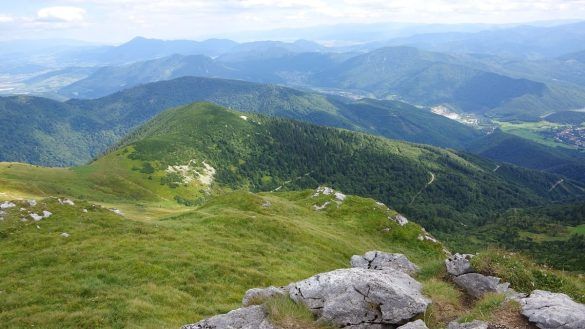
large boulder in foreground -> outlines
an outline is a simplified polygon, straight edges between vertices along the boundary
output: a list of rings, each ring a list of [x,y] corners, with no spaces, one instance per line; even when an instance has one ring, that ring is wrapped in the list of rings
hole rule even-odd
[[[355,255],[351,257],[350,263],[353,268],[359,268],[379,270],[395,270],[402,271],[410,275],[415,274],[418,270],[417,266],[408,260],[406,256],[402,254],[392,254],[379,251],[368,251],[363,256],[359,255]]]
[[[197,323],[183,326],[182,329],[278,329],[278,328],[269,323],[267,316],[263,307],[261,306],[252,306],[234,310],[226,314],[215,316]]]
[[[509,283],[500,283],[500,278],[495,277],[491,276],[487,276],[477,273],[467,273],[453,278],[453,280],[458,286],[462,288],[470,295],[476,298],[481,298],[485,294],[490,292],[495,293],[507,293],[509,290]]]
[[[546,291],[535,290],[528,297],[521,300],[522,310],[522,314],[528,318],[530,322],[542,329],[585,329],[585,305],[576,302],[566,295],[561,293],[554,293]]]
[[[388,325],[402,324],[425,311],[430,301],[421,294],[421,284],[402,271],[372,270],[360,268],[353,268],[349,269],[342,269],[316,275],[308,279],[289,285],[289,294],[294,301],[305,304],[319,319],[346,328],[382,328]]]

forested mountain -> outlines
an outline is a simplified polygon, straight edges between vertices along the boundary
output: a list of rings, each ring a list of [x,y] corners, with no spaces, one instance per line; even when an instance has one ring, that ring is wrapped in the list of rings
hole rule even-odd
[[[585,154],[575,150],[551,147],[534,142],[527,139],[506,133],[498,129],[494,132],[476,140],[467,147],[467,151],[477,154],[481,156],[499,161],[511,163],[525,167],[557,173],[576,180],[585,181]]]
[[[582,186],[568,180],[563,181],[558,188],[550,189],[560,178],[556,176],[502,164],[498,171],[493,170],[498,164],[487,160],[481,160],[432,147],[393,141],[364,134],[316,126],[290,120],[232,112],[209,103],[197,103],[192,105],[165,111],[134,132],[121,143],[123,149],[112,151],[116,156],[126,156],[141,163],[139,170],[160,178],[162,184],[180,185],[184,178],[176,173],[165,171],[170,166],[192,165],[195,171],[204,162],[214,168],[216,183],[236,189],[246,188],[256,191],[308,188],[323,184],[329,185],[352,194],[368,196],[385,202],[414,217],[426,227],[440,232],[457,231],[465,225],[476,225],[480,219],[504,209],[537,205],[552,200],[571,199],[585,194]],[[188,196],[180,195],[179,199],[189,203]]]
[[[363,54],[350,53],[300,52],[268,43],[265,49],[260,46],[260,50],[235,52],[214,60],[202,57],[180,56],[119,67],[108,67],[61,90],[64,95],[87,98],[100,97],[112,92],[140,84],[189,75],[234,78],[267,83],[276,83],[313,88],[325,88],[354,91],[382,99],[396,99],[427,106],[448,105],[459,111],[477,113],[506,120],[535,120],[541,115],[562,110],[569,110],[585,106],[585,89],[563,85],[556,81],[545,79],[538,81],[522,78],[525,74],[531,77],[542,78],[546,72],[539,74],[528,74],[531,70],[526,66],[511,68],[499,62],[462,58],[444,54],[423,51],[407,47],[392,47],[379,49]],[[580,78],[571,73],[566,73],[569,82],[580,83]],[[509,71],[512,76],[504,74]]]
[[[95,156],[136,127],[165,109],[198,101],[209,101],[246,112],[254,112],[296,119],[318,124],[368,132],[393,138],[448,147],[461,148],[480,134],[476,130],[430,112],[401,102],[368,100],[354,101],[340,97],[309,93],[283,87],[230,80],[186,77],[169,81],[163,81],[133,88],[103,98],[92,100],[73,100],[63,103],[28,96],[0,98],[5,106],[0,108],[2,115],[10,118],[2,132],[8,136],[21,136],[18,143],[8,137],[0,141],[5,152],[0,152],[0,161],[20,161],[38,164],[58,166],[84,163]],[[42,135],[32,127],[57,125],[61,128],[48,130]],[[62,114],[47,118],[45,113],[35,113],[47,109],[51,114],[58,107]],[[39,156],[45,152],[52,153],[52,157]],[[13,148],[19,152],[10,153]]]

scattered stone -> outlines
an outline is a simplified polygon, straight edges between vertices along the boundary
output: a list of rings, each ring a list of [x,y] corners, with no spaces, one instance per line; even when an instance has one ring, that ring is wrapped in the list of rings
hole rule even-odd
[[[27,218],[23,217],[19,220],[22,222],[26,222],[29,220]]]
[[[62,205],[67,205],[74,206],[75,204],[72,200],[68,199],[62,199],[64,200],[58,199],[59,203]]]
[[[122,211],[116,208],[110,208],[109,210],[120,216],[123,216],[124,215]]]
[[[246,121],[248,120],[248,117],[244,115],[241,115],[240,118]]]
[[[59,235],[65,238],[67,238],[71,235],[65,232],[64,232]]]
[[[41,215],[39,215],[35,213],[32,213],[28,215],[35,221],[39,221],[43,219],[44,217]]]
[[[392,254],[379,251],[367,251],[364,256],[356,255],[352,256],[350,262],[352,268],[361,268],[379,270],[395,270],[402,271],[410,275],[414,274],[419,270],[417,266],[408,260],[406,256],[402,254]]]
[[[488,323],[487,323],[483,321],[475,320],[475,321],[464,323],[460,323],[456,321],[453,321],[448,324],[448,329],[488,329]]]
[[[454,278],[453,281],[460,287],[464,289],[467,293],[473,297],[478,298],[482,297],[486,293],[490,292],[499,293],[505,293],[509,291],[509,283],[500,283],[500,278],[495,277],[491,276],[487,276],[477,273],[467,273]]]
[[[243,297],[242,304],[244,307],[261,304],[266,300],[273,297],[287,295],[285,289],[271,286],[267,288],[254,288],[247,291]]]
[[[434,243],[440,243],[438,240],[431,235],[423,228],[422,231],[424,232],[418,236],[417,239],[421,241],[430,241]]]
[[[382,271],[359,268],[350,269],[342,269],[316,275],[308,279],[289,285],[289,296],[296,302],[304,303],[321,321],[331,322],[342,327],[355,328],[382,328],[382,326],[401,324],[424,312],[431,301],[421,294],[421,284],[402,271]]]
[[[0,203],[0,209],[7,209],[11,208],[16,207],[16,204],[13,203],[9,201],[5,201],[5,202]]]
[[[23,208],[18,209],[22,212],[27,211],[27,209]]]
[[[87,213],[89,211],[87,209],[83,209],[82,211],[83,213]]]
[[[555,293],[539,290],[535,290],[528,297],[521,300],[522,314],[527,317],[530,322],[535,323],[540,329],[585,329],[585,305],[575,302],[567,295],[560,293]]]
[[[267,316],[262,306],[251,306],[234,310],[226,314],[215,316],[197,323],[183,326],[182,329],[277,329],[276,327],[269,323]]]
[[[347,196],[344,194],[340,192],[335,192],[334,194],[337,201],[343,201],[345,200]]]
[[[404,216],[400,214],[398,214],[393,217],[389,218],[393,221],[397,223],[401,226],[403,226],[407,224],[408,223],[408,219]]]
[[[470,261],[473,255],[467,254],[462,254],[456,253],[456,254],[448,258],[445,262],[446,267],[447,271],[450,275],[457,276],[465,274],[474,272],[471,265]]]
[[[313,197],[317,197],[321,195],[331,195],[335,193],[334,189],[324,186],[319,186],[313,195]]]
[[[35,226],[37,227],[35,228],[40,229],[40,226],[38,225]]]
[[[267,208],[271,207],[272,205],[270,201],[266,200],[265,200],[262,205],[262,207]]]
[[[413,321],[399,327],[396,329],[428,329],[428,328],[424,322],[424,321],[420,320]]]
[[[52,217],[52,213],[46,210],[44,210],[43,213],[43,218],[49,218],[51,215]]]
[[[27,200],[27,202],[29,205],[29,206],[33,207],[37,205],[37,201],[33,199],[29,200]]]
[[[313,205],[313,207],[315,211],[319,211],[324,209],[331,203],[328,201],[323,204],[324,205],[319,206],[317,205]]]

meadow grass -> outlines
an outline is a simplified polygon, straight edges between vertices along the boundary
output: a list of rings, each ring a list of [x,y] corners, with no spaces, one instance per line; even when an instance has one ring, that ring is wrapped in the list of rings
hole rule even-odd
[[[199,208],[184,211],[175,215],[139,221],[121,217],[106,209],[78,200],[75,206],[60,205],[55,199],[47,198],[33,208],[20,201],[0,223],[0,278],[0,327],[9,328],[39,327],[48,328],[173,328],[239,307],[244,292],[250,288],[285,284],[306,278],[318,273],[348,266],[350,256],[372,250],[403,253],[420,265],[433,264],[443,257],[440,245],[416,240],[421,228],[414,223],[401,227],[387,219],[388,211],[377,206],[373,200],[349,196],[341,205],[333,204],[326,210],[317,212],[311,207],[322,200],[311,198],[312,191],[256,195],[246,192],[235,192],[216,197]],[[39,222],[21,222],[20,206],[34,212],[51,211],[54,215]],[[60,236],[63,231],[71,235],[67,238]],[[263,207],[266,200],[272,206]]]

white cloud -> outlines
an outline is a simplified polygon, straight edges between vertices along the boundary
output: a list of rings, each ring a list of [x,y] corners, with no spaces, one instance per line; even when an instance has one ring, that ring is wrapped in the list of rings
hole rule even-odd
[[[49,7],[40,9],[37,13],[37,17],[39,21],[60,22],[80,22],[84,21],[86,13],[85,9],[76,7],[59,6],[55,7]]]
[[[0,14],[0,23],[9,23],[14,21],[14,18],[10,16]]]

